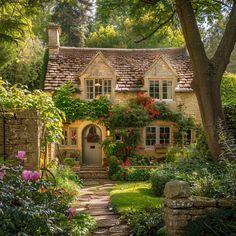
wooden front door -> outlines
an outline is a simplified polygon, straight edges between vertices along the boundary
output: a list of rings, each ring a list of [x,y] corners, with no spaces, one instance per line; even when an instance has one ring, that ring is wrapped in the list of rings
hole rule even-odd
[[[102,141],[101,135],[101,131],[99,127],[95,125],[90,125],[86,127],[85,127],[82,136],[83,134],[83,164],[88,165],[92,165],[101,166],[102,164],[102,156],[101,139]]]

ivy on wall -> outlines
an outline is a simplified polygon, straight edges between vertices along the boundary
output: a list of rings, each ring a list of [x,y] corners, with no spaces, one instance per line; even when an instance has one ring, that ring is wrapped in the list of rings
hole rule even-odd
[[[73,94],[77,91],[76,90],[72,84],[72,82],[68,82],[63,85],[57,89],[57,90],[53,96],[53,100],[58,108],[65,113],[67,122],[72,122],[80,119],[95,120],[99,120],[103,123],[106,123],[107,118],[108,119],[111,106],[111,103],[107,97],[103,96],[98,99],[95,99],[91,101],[85,101],[78,98],[74,98]]]

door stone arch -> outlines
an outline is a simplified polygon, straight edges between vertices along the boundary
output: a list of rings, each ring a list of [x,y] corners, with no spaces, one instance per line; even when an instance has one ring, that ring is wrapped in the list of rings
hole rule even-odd
[[[102,136],[102,132],[101,130],[98,126],[94,124],[90,124],[84,128],[82,133],[83,149],[83,163],[84,165],[88,165],[101,166],[102,164],[102,150],[101,146]]]

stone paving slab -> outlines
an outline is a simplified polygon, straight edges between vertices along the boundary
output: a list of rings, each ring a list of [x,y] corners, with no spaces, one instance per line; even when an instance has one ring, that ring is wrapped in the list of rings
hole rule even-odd
[[[109,190],[113,188],[114,183],[108,180],[101,180],[101,179],[97,181],[95,180],[88,180],[84,181],[85,187],[81,191],[81,195],[78,197],[77,202],[73,203],[73,205],[77,205],[77,211],[81,211],[86,212],[95,218],[97,225],[97,229],[93,232],[92,236],[121,236],[119,235],[125,236],[130,235],[129,233],[128,226],[120,221],[120,216],[111,210],[110,205],[110,201]]]

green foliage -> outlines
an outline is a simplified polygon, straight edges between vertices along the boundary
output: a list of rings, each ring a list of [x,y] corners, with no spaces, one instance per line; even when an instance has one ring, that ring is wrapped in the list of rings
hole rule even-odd
[[[165,183],[171,180],[181,180],[186,181],[191,185],[192,191],[194,195],[210,197],[232,197],[236,195],[236,168],[235,170],[236,164],[235,160],[230,161],[226,159],[224,159],[217,163],[209,162],[206,158],[193,157],[189,158],[185,158],[181,159],[173,163],[166,163],[161,165],[153,174],[151,178],[154,193],[158,196],[162,195],[164,189]]]
[[[232,105],[236,104],[236,74],[229,73],[225,73],[222,79],[221,88],[221,95],[222,101],[224,105]]]
[[[27,46],[23,48],[17,58],[12,61],[12,62],[7,64],[0,72],[1,76],[2,76],[3,80],[10,82],[12,84],[20,83],[28,86],[28,88],[32,90],[33,89],[39,88],[39,83],[40,83],[39,79],[41,72],[43,59],[44,49],[42,42],[35,38],[36,39],[28,39],[27,42]]]
[[[164,227],[164,212],[162,207],[155,208],[151,207],[149,207],[139,210],[132,210],[132,209],[123,216],[123,217],[127,222],[131,229],[131,231],[134,235],[139,236],[166,235],[164,234],[158,233],[159,230]]]
[[[15,85],[11,86],[0,79],[0,106],[2,111],[9,111],[22,110],[27,110],[34,109],[38,111],[40,116],[43,127],[43,141],[52,142],[59,142],[62,136],[62,125],[63,113],[55,106],[53,101],[51,97],[44,92],[37,90],[31,92],[24,87],[19,85]]]
[[[111,177],[120,170],[118,158],[117,160],[116,156],[111,156],[109,159],[109,172],[108,170],[109,177]]]
[[[236,157],[236,143],[235,138],[229,133],[231,132],[226,132],[225,128],[222,121],[220,119],[218,122],[218,128],[219,142],[221,145],[221,152],[220,157],[223,158],[235,159]]]
[[[111,156],[122,157],[124,156],[125,146],[125,144],[124,143],[120,141],[116,141],[108,139],[105,139],[102,144],[103,149],[106,156],[106,157],[110,158]]]
[[[91,220],[84,224],[84,217],[80,215],[82,213],[77,213],[76,218],[68,222],[67,215],[68,205],[71,198],[69,194],[64,190],[50,187],[51,183],[44,180],[26,181],[22,179],[21,174],[23,169],[21,165],[5,167],[5,174],[0,181],[0,217],[1,235],[78,235],[73,233],[74,230],[80,228],[82,232],[91,228],[92,221],[88,216],[85,220]],[[81,235],[88,235],[86,234],[78,234]]]
[[[98,99],[93,100],[91,101],[87,101],[81,100],[77,98],[73,98],[73,94],[75,91],[75,89],[71,82],[65,84],[58,88],[56,92],[53,96],[53,101],[54,101],[57,108],[58,108],[65,113],[67,122],[68,121],[73,121],[79,119],[99,120],[106,123],[106,119],[108,118],[109,114],[109,109],[111,105],[111,104],[107,97],[103,96]]]
[[[69,236],[70,235],[75,236],[86,236],[91,235],[91,233],[96,227],[96,223],[95,219],[86,213],[80,212],[82,213],[77,214],[71,219],[69,223],[68,224],[68,220],[63,216],[64,217],[60,219],[61,221],[61,222],[60,226],[66,231],[70,232]]]
[[[156,196],[163,196],[165,184],[170,181],[174,179],[175,179],[175,174],[170,171],[172,170],[165,169],[163,170],[159,170],[152,174],[151,179],[153,194]]]
[[[206,235],[210,236],[225,235],[233,236],[236,232],[236,213],[235,209],[231,209],[221,208],[215,212],[211,213],[204,217],[199,218],[192,222],[187,225],[186,230],[187,235],[191,236]]]
[[[227,125],[230,132],[231,132],[235,139],[236,139],[236,104],[233,104],[229,105],[225,105],[224,108],[224,112]]]
[[[50,170],[51,170],[56,180],[56,185],[58,188],[62,188],[71,193],[72,194],[77,194],[80,192],[80,188],[82,184],[82,182],[79,178],[77,174],[69,167],[68,166],[64,166],[58,165],[60,166],[54,165],[56,166],[52,166]]]
[[[150,157],[144,157],[140,155],[135,155],[133,156],[128,158],[128,163],[129,161],[130,165],[137,166],[147,166],[151,164]]]
[[[127,180],[130,181],[146,181],[150,179],[151,171],[148,169],[140,169],[130,168],[129,170],[128,168],[128,173]]]
[[[66,46],[74,46],[79,47],[84,46],[86,38],[86,36],[88,33],[88,22],[89,14],[91,14],[92,1],[90,0],[84,1],[79,0],[81,1],[74,1],[74,4],[71,4],[71,3],[67,1],[59,2],[57,3],[53,10],[52,18],[52,22],[55,22],[60,24],[62,31],[61,39],[61,43]]]
[[[109,125],[111,129],[121,128],[130,127],[142,127],[146,126],[149,122],[149,118],[148,115],[142,106],[141,106],[134,104],[131,107],[131,104],[127,104],[125,105],[116,105],[112,108],[111,112],[112,114],[110,117],[109,121]]]
[[[64,165],[69,166],[71,167],[75,165],[75,159],[73,158],[65,158],[64,160],[63,158],[63,163]]]

